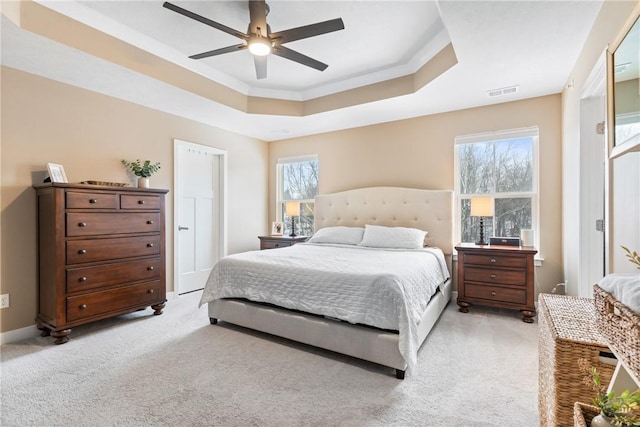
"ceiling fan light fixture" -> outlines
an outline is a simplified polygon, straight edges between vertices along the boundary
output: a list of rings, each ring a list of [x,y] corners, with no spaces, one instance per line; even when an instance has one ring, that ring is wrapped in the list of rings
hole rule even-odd
[[[248,48],[251,54],[258,56],[265,56],[270,54],[272,50],[272,45],[270,41],[266,38],[257,36],[259,37],[254,37],[249,40],[248,44]]]

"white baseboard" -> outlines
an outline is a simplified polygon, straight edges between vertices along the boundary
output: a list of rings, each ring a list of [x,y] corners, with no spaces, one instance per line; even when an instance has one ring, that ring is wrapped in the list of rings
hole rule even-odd
[[[35,324],[34,325],[1,333],[0,334],[0,344],[7,344],[16,342],[35,337],[39,335],[40,333]]]
[[[34,325],[18,329],[7,331],[0,334],[0,345],[5,344],[13,343],[39,336],[40,332],[34,323]],[[166,300],[172,300],[177,298],[177,294],[174,292],[168,292],[166,296]]]

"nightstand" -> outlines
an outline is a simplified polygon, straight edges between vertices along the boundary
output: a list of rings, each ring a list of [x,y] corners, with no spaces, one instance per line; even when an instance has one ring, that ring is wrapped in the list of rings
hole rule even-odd
[[[533,247],[525,247],[490,245],[477,245],[469,243],[461,243],[456,248],[458,255],[457,266],[458,303],[460,312],[467,313],[472,304],[500,307],[520,310],[526,323],[532,323],[536,313],[534,303],[534,256],[538,251]]]
[[[260,240],[260,248],[261,250],[278,248],[283,247],[291,246],[297,243],[304,242],[309,238],[306,236],[298,236],[294,237],[284,236],[257,236]]]

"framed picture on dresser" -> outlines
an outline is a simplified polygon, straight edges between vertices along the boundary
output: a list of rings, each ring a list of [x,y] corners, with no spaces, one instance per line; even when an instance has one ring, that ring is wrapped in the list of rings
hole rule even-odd
[[[63,166],[59,164],[47,163],[47,168],[51,182],[64,183],[68,182]]]
[[[271,235],[274,236],[282,236],[283,234],[284,227],[284,223],[279,221],[274,221],[276,222],[272,222],[272,226]]]

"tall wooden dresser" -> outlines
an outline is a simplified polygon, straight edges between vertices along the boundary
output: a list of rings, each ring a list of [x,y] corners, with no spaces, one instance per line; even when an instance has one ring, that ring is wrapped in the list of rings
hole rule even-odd
[[[168,190],[53,183],[35,187],[37,196],[39,262],[39,311],[36,322],[43,336],[52,335],[57,345],[68,341],[72,327],[151,306],[157,316],[161,314],[166,302],[165,225],[164,198]]]

